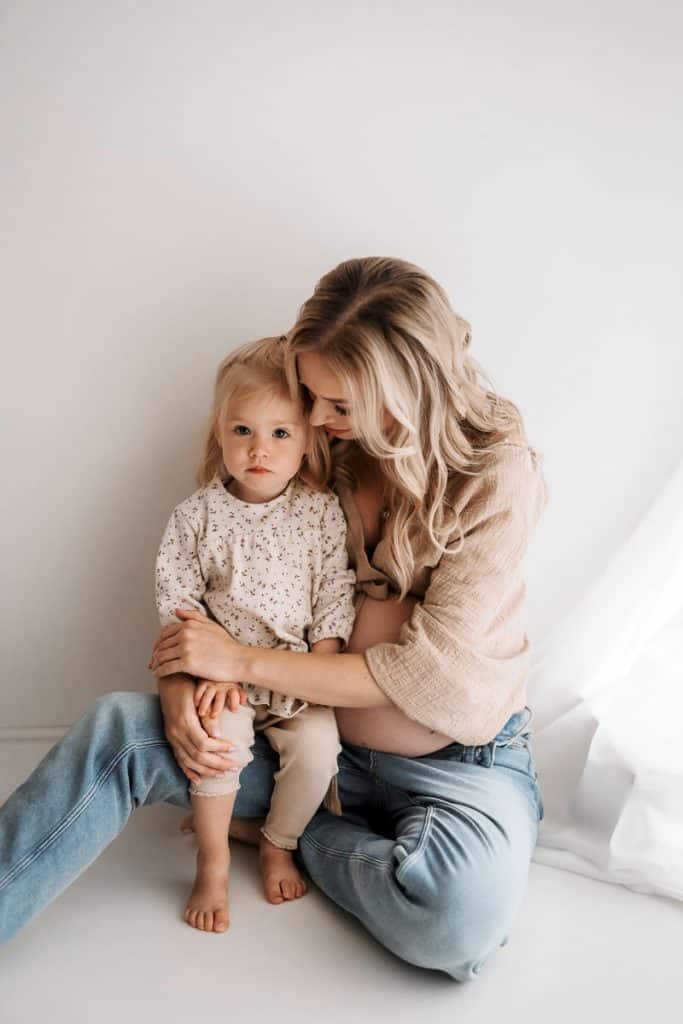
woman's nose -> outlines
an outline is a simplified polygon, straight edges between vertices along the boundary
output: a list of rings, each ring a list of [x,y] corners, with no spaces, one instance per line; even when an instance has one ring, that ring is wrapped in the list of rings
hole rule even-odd
[[[309,421],[312,426],[322,426],[329,418],[322,400],[316,398],[309,416]]]

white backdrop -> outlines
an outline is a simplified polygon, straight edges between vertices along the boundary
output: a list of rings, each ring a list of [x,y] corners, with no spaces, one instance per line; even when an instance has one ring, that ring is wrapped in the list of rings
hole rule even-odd
[[[683,348],[680,343],[681,139],[678,102],[683,84],[678,53],[682,18],[673,6],[610,0],[601,4],[529,2],[243,2],[3,2],[0,6],[0,171],[4,213],[1,248],[3,385],[2,630],[4,727],[67,725],[94,697],[111,689],[152,687],[144,666],[156,627],[152,571],[158,540],[172,506],[189,493],[215,365],[232,345],[287,328],[320,274],[348,256],[393,255],[417,261],[441,281],[474,329],[474,350],[500,390],[520,403],[532,443],[544,453],[551,498],[528,561],[531,637],[539,641],[573,607],[638,521],[681,457]]]
[[[683,459],[636,529],[576,609],[551,631],[537,648],[529,695],[535,714],[535,749],[546,809],[534,859],[643,891],[683,899],[683,748],[681,742],[683,715]]]

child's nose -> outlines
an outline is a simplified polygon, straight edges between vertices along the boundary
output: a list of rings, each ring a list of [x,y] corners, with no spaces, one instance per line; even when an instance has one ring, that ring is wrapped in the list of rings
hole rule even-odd
[[[255,438],[250,447],[250,456],[253,458],[267,457],[269,453],[269,446],[266,440],[262,439],[257,439]]]

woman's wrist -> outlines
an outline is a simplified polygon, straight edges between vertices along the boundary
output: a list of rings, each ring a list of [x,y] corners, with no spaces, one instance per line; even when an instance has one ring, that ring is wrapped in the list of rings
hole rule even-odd
[[[303,700],[330,706],[363,707],[384,707],[391,703],[372,678],[362,653],[323,654],[251,647],[241,647],[238,657],[239,678],[243,681]]]
[[[159,678],[157,678],[157,687],[160,694],[162,693],[162,689],[167,689],[174,685],[186,683],[190,683],[194,685],[194,681],[192,677],[185,673],[178,673]]]
[[[251,683],[254,685],[264,685],[257,677],[264,672],[263,659],[260,659],[261,663],[259,665],[259,655],[267,654],[269,651],[257,647],[253,647],[242,645],[237,656],[238,666],[237,677],[240,681]]]

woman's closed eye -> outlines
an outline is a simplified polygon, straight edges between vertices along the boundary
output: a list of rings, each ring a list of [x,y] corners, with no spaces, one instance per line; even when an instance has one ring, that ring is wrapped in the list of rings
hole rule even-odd
[[[333,403],[333,409],[338,415],[345,416],[349,416],[349,409],[336,403]],[[307,387],[300,382],[302,388],[311,404],[312,405],[316,402],[316,396]],[[329,401],[326,398],[325,401]]]

